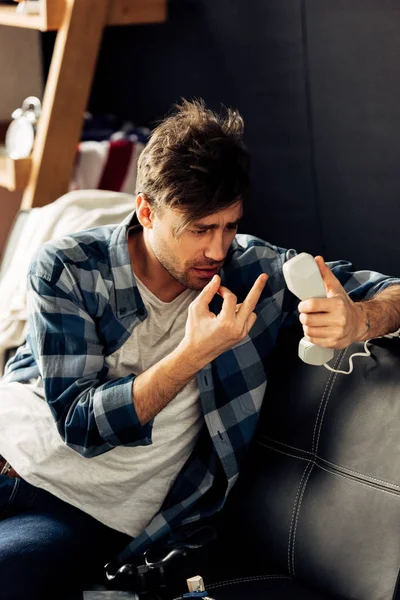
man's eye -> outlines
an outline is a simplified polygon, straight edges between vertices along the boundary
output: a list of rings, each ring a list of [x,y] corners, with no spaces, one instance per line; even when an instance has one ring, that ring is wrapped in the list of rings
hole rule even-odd
[[[206,230],[193,230],[193,234],[194,233],[197,235],[201,235],[206,233],[208,231]]]

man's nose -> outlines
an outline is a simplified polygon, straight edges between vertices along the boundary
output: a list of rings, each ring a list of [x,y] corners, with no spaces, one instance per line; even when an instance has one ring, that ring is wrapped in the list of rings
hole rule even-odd
[[[216,262],[222,262],[225,258],[226,253],[224,248],[222,236],[214,236],[210,242],[205,252],[205,256],[210,259]]]

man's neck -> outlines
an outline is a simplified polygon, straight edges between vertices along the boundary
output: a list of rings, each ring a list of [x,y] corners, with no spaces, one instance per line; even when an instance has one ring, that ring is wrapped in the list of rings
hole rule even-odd
[[[186,288],[170,275],[157,259],[151,247],[146,240],[142,230],[132,230],[128,236],[128,245],[132,269],[134,273],[147,288],[158,298],[164,302],[170,302],[186,289]]]

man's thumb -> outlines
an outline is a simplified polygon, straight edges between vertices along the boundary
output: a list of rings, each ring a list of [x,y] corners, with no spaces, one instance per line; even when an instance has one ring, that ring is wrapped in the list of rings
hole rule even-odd
[[[342,285],[336,277],[331,270],[326,264],[322,256],[316,256],[315,259],[318,265],[326,290],[328,297],[336,295],[339,293],[342,293],[343,289]]]

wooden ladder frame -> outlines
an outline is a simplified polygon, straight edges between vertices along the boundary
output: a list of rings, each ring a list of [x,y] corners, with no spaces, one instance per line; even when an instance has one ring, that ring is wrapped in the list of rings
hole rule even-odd
[[[83,115],[87,105],[104,28],[106,24],[109,7],[114,0],[66,0],[64,17],[58,32],[43,100],[43,108],[37,131],[31,162],[31,169],[27,185],[23,194],[21,209],[27,209],[46,205],[54,201],[68,190],[83,122]]]

